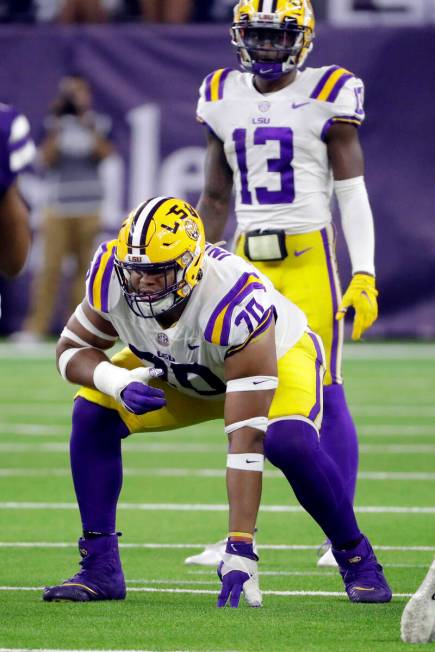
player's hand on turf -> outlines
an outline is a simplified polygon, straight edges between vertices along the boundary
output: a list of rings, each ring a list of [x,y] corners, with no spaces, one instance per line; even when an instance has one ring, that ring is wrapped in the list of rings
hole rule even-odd
[[[163,373],[161,369],[141,367],[130,371],[130,375],[131,381],[118,390],[119,402],[123,405],[125,409],[134,414],[139,415],[152,411],[160,409],[166,405],[165,395],[163,390],[157,388],[149,387],[147,383],[153,378],[157,378]]]
[[[225,553],[223,559],[218,568],[218,574],[222,584],[222,589],[219,595],[217,605],[220,608],[225,607],[228,602],[231,608],[238,608],[241,594],[243,592],[245,599],[249,606],[254,607],[262,607],[262,595],[259,587],[258,572],[258,565],[257,561],[236,555]]]
[[[373,325],[378,316],[378,307],[377,300],[378,292],[375,286],[375,278],[368,274],[360,273],[356,273],[353,277],[345,294],[336,315],[337,320],[343,319],[349,307],[354,307],[355,313],[352,335],[352,340],[359,340],[364,332]]]

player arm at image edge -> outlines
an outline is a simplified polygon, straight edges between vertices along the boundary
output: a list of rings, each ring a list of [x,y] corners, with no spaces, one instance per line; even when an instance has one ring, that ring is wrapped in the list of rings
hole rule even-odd
[[[14,278],[22,271],[29,253],[31,242],[30,230],[28,222],[28,210],[18,190],[16,183],[13,183],[4,193],[0,200],[0,228],[2,235],[0,242],[0,272],[5,276],[9,278]]]

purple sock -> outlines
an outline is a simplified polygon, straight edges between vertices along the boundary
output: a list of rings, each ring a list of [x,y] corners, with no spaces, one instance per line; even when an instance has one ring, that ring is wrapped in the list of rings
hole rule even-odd
[[[271,424],[267,431],[265,441],[265,453],[270,462],[284,473],[300,503],[319,525],[335,547],[339,548],[345,542],[357,540],[361,534],[357,524],[352,505],[346,495],[337,467],[327,454],[320,447],[317,434],[313,426],[302,420],[284,419]]]
[[[324,386],[324,409],[322,426],[320,431],[321,435],[320,446],[334,461],[340,474],[347,496],[353,505],[355,492],[358,467],[358,441],[357,434],[353,420],[348,408],[343,386],[338,384]]]
[[[84,531],[112,533],[116,531],[116,507],[122,484],[121,439],[128,435],[128,429],[115,411],[104,408],[80,397],[75,400],[72,418],[72,431],[70,443],[70,455],[73,480]]]

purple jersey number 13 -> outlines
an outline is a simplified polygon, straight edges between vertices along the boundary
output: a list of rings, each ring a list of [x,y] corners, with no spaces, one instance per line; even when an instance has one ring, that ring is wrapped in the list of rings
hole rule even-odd
[[[280,145],[280,158],[267,158],[267,168],[269,173],[279,173],[281,177],[281,188],[274,192],[265,187],[259,187],[255,189],[257,201],[261,205],[293,203],[295,196],[294,171],[292,167],[293,155],[293,131],[286,127],[259,127],[254,131],[253,140],[253,146],[265,145],[268,141],[278,141]],[[241,181],[241,200],[243,204],[252,204],[252,194],[249,189],[248,181],[247,150],[247,129],[236,129],[233,133],[237,159]]]

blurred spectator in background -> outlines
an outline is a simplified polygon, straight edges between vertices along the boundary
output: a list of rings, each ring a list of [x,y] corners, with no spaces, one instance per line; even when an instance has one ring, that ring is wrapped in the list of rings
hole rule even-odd
[[[178,23],[185,23],[190,21],[193,14],[194,0],[140,0],[140,4],[142,11],[143,17],[147,20],[151,22]]]
[[[26,261],[30,246],[30,230],[28,224],[28,210],[21,197],[17,187],[17,176],[32,163],[35,153],[35,147],[30,134],[30,128],[27,118],[11,106],[0,103],[0,273],[9,278],[15,277],[22,269]]]
[[[58,17],[58,21],[64,23],[97,23],[106,21],[109,17],[109,13],[101,0],[63,0],[61,8]]]
[[[35,17],[35,8],[33,0],[0,0],[0,23],[32,22]]]
[[[61,80],[59,94],[46,121],[46,133],[40,148],[39,156],[46,173],[48,196],[44,223],[42,228],[43,250],[42,267],[34,280],[31,301],[31,312],[24,325],[24,331],[14,336],[17,341],[38,341],[49,334],[56,301],[61,281],[62,265],[67,256],[72,256],[76,264],[71,301],[63,300],[62,305],[67,311],[81,301],[86,273],[95,247],[95,241],[100,229],[100,218],[103,190],[99,172],[99,163],[112,153],[113,147],[108,137],[111,125],[110,118],[92,111],[92,94],[88,82],[80,76],[68,76]]]

